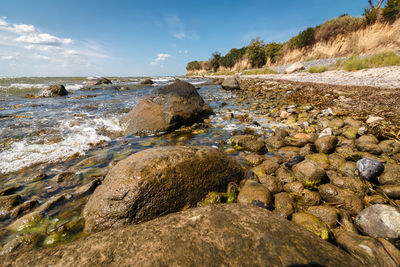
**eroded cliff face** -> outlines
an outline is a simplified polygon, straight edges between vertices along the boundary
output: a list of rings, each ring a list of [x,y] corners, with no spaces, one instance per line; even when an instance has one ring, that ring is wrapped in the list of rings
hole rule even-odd
[[[349,34],[339,35],[335,38],[327,41],[318,42],[309,48],[295,49],[283,49],[280,57],[275,65],[285,65],[296,62],[317,59],[337,57],[347,57],[356,54],[365,55],[378,53],[388,51],[400,51],[400,19],[392,24],[382,23],[377,23]],[[226,72],[239,71],[252,68],[251,67],[246,57],[237,62],[233,68],[220,68],[218,72]],[[188,71],[186,75],[204,75],[210,73],[210,71],[205,69],[194,71]],[[268,61],[265,67],[273,66]]]
[[[378,23],[350,34],[344,35],[338,35],[337,37],[326,42],[319,42],[307,49],[298,49],[287,51],[286,50],[277,64],[285,64],[300,61],[304,61],[312,59],[323,58],[349,56],[355,54],[373,54],[386,51],[396,51],[400,50],[400,20],[398,20],[392,24],[384,24]]]

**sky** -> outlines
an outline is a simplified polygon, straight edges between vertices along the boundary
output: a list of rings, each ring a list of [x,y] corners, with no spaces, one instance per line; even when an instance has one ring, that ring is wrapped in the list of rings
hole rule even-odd
[[[187,62],[194,60],[208,60],[215,51],[225,54],[233,47],[238,48],[248,45],[251,39],[259,37],[266,42],[284,42],[308,27],[318,25],[329,19],[345,14],[360,16],[368,4],[367,0],[206,0],[43,0],[0,0],[0,77],[9,76],[144,76],[184,75]]]

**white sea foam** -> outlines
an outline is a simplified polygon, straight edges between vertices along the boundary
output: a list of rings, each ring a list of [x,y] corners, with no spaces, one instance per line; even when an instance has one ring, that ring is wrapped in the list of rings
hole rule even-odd
[[[70,85],[66,85],[65,87],[67,91],[73,91],[78,90],[84,87],[83,86],[82,84],[68,84]]]
[[[49,144],[29,144],[26,140],[14,143],[9,149],[0,153],[0,173],[7,173],[17,171],[25,167],[40,163],[49,162],[56,162],[60,160],[63,160],[76,153],[83,155],[91,148],[91,144],[95,144],[101,141],[110,141],[110,138],[106,136],[100,135],[95,130],[100,127],[104,127],[108,130],[113,131],[120,131],[121,129],[118,123],[117,119],[101,119],[88,120],[85,124],[77,126],[72,123],[72,120],[61,123],[60,127],[64,133],[63,140],[57,143]]]

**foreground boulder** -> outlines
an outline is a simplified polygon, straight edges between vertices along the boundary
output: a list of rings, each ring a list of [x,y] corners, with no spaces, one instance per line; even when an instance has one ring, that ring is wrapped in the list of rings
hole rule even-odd
[[[240,89],[240,85],[236,78],[234,77],[229,77],[225,79],[221,85],[223,89],[228,90],[238,90]]]
[[[145,135],[171,131],[178,128],[183,125],[190,125],[194,123],[199,122],[213,113],[210,107],[204,101],[198,93],[194,86],[186,82],[178,80],[174,83],[162,88],[154,89],[151,94],[143,97],[134,109],[133,109],[121,119],[121,123],[125,126],[127,134],[138,135]]]
[[[64,96],[69,94],[69,92],[65,89],[64,85],[52,85],[45,88],[39,93],[39,97],[49,97]]]
[[[97,78],[95,79],[91,79],[87,81],[85,85],[88,86],[92,86],[104,84],[112,84],[112,83],[109,79],[103,78]]]
[[[324,241],[300,226],[279,217],[264,209],[248,204],[227,204],[223,205],[210,205],[173,214],[150,221],[143,224],[114,229],[92,235],[72,243],[56,247],[17,254],[10,254],[0,258],[3,265],[30,266],[93,266],[108,265],[131,266],[288,266],[292,265],[329,266],[362,266],[359,261],[329,243]]]
[[[191,147],[177,146],[175,147],[162,147],[145,150],[137,153],[120,162],[110,170],[102,185],[98,187],[89,200],[83,211],[85,218],[85,230],[89,232],[101,230],[112,227],[141,222],[153,219],[159,216],[178,211],[187,206],[193,206],[200,201],[211,191],[225,192],[229,182],[238,182],[244,178],[244,174],[240,164],[230,157],[223,153],[210,147]]]

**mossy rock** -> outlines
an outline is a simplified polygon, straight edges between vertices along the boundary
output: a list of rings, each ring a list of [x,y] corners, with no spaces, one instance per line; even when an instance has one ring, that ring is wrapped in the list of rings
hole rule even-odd
[[[292,221],[302,226],[324,240],[328,240],[332,238],[332,234],[329,228],[326,223],[316,216],[312,214],[304,212],[299,212],[301,213],[294,213],[292,216]]]
[[[311,154],[306,156],[306,159],[311,160],[315,162],[321,167],[324,169],[328,169],[330,165],[330,163],[329,158],[327,154],[319,153],[314,153],[316,154]]]
[[[198,208],[199,207],[212,204],[227,203],[233,203],[237,202],[237,193],[235,192],[224,193],[218,192],[210,192],[203,200],[197,203]]]

